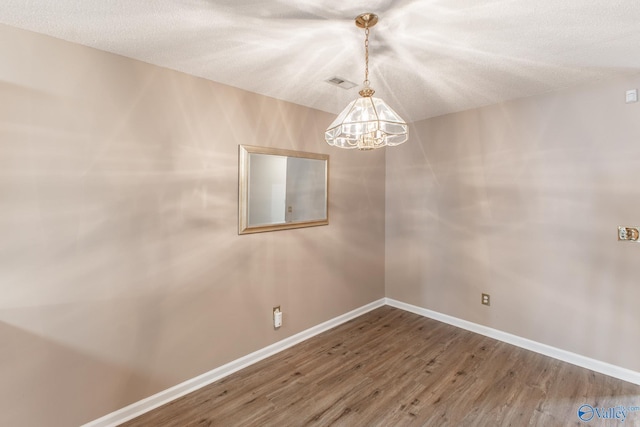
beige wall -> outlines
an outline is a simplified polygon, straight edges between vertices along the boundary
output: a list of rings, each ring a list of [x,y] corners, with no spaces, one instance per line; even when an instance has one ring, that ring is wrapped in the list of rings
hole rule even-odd
[[[414,124],[412,142],[387,152],[386,265],[386,296],[640,372],[640,268],[640,244],[617,242],[617,225],[640,225],[640,103],[625,104],[625,89],[640,88],[640,75],[521,100],[427,120]],[[489,292],[493,301],[490,307],[480,305],[480,293]]]
[[[321,138],[331,115],[40,35],[0,25],[0,211],[0,426],[68,426],[87,422],[384,296],[384,152],[358,153],[330,149]],[[330,226],[237,236],[237,144],[263,145],[331,154]],[[281,331],[272,330],[271,307],[282,305],[285,323]]]

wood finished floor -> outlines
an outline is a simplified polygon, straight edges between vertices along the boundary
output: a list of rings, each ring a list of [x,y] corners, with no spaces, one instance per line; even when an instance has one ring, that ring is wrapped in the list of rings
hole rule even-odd
[[[619,380],[389,306],[384,306],[317,336],[126,423],[122,426],[490,426],[568,426],[573,425],[616,426],[640,426],[640,412],[628,412],[625,422],[594,418],[588,423],[581,423],[576,412],[582,404],[606,408],[617,406],[640,406],[640,386]]]

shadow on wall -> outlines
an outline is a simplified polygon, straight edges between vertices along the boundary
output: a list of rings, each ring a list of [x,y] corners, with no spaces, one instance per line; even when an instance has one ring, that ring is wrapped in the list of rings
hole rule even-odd
[[[132,385],[145,384],[149,387],[158,387],[150,383],[150,379],[144,377],[119,365],[104,360],[10,325],[0,321],[0,335],[3,339],[0,355],[0,398],[3,402],[20,401],[21,405],[5,406],[0,415],[0,424],[8,426],[28,426],[33,425],[25,415],[22,405],[27,405],[35,412],[47,414],[57,414],[55,420],[41,421],[50,425],[78,425],[92,420],[96,413],[104,413],[111,409],[110,405],[117,401],[122,407],[138,395]],[[34,377],[38,378],[37,385],[29,379]],[[20,364],[13,363],[16,358],[21,360]],[[74,369],[60,369],[66,366]]]

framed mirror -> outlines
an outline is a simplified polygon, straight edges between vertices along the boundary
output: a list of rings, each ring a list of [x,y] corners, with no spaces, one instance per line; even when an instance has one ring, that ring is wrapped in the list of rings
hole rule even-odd
[[[323,225],[328,225],[329,155],[255,146],[239,145],[239,234],[244,234]]]

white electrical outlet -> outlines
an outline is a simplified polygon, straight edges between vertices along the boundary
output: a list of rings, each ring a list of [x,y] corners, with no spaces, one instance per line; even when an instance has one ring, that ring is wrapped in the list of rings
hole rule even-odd
[[[626,90],[626,103],[633,103],[638,102],[638,90],[636,89]]]
[[[640,227],[634,226],[630,227],[628,226],[618,226],[618,240],[623,241],[640,242]]]
[[[627,240],[627,232],[626,227],[620,227],[622,226],[618,227],[618,239],[621,240]]]
[[[273,320],[274,328],[279,328],[282,326],[283,320],[283,315],[280,306],[278,306],[273,308]]]

